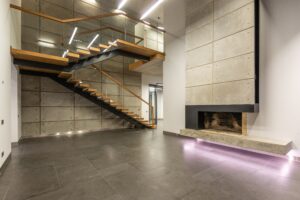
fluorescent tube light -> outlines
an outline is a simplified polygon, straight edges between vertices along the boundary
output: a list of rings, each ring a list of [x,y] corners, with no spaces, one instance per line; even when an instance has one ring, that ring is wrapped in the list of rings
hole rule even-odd
[[[140,19],[141,20],[143,20],[145,18],[153,11],[164,1],[162,0],[157,0],[157,2],[150,7],[142,16]]]
[[[165,30],[165,28],[160,26],[156,27],[161,30]]]
[[[93,44],[99,36],[99,34],[97,34],[90,43],[87,48],[89,49]]]
[[[69,50],[67,50],[63,53],[62,57],[66,57],[66,56],[69,52]]]
[[[71,44],[73,40],[78,29],[76,26],[69,41],[69,46]]]
[[[150,25],[150,22],[143,20],[144,23],[148,25]]]
[[[127,2],[127,0],[122,0],[117,9],[119,10],[122,9]]]

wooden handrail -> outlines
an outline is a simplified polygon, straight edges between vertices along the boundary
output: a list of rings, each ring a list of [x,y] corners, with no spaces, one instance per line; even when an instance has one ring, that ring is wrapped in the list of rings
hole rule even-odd
[[[124,86],[121,82],[114,78],[106,72],[103,70],[98,69],[95,65],[92,65],[94,69],[98,70],[101,73],[107,77],[118,85],[122,88],[136,97],[148,105],[150,105],[147,101],[143,99],[138,95],[136,94],[131,90]]]
[[[114,78],[109,74],[103,70],[98,69],[97,66],[93,65],[92,64],[92,68],[98,71],[105,76],[114,82],[118,85],[123,89],[130,93],[146,104],[147,104],[149,108],[149,112],[151,113],[152,119],[152,125],[155,126],[155,120],[154,111],[154,107],[149,103],[141,97],[133,92],[133,91],[124,86],[121,82]],[[149,121],[151,120],[150,118]]]
[[[121,16],[125,16],[130,19],[139,23],[140,23],[144,24],[161,32],[165,32],[164,33],[167,31],[162,30],[157,27],[150,24],[148,24],[143,21],[123,13],[106,13],[93,16],[81,17],[66,19],[62,19],[55,17],[42,13],[30,10],[27,9],[13,4],[10,4],[10,8],[12,8],[20,11],[26,13],[40,17],[57,22],[62,23],[70,23],[83,21],[95,19],[99,19],[109,17],[123,15]]]

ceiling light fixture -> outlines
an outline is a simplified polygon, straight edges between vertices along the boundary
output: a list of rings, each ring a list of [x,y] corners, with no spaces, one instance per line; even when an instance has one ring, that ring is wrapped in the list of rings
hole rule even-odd
[[[119,10],[122,9],[127,2],[129,0],[122,0],[119,5],[117,9]]]
[[[64,52],[62,56],[64,59],[69,52],[69,50],[68,50],[64,51]]]
[[[71,44],[75,36],[78,29],[78,27],[75,27],[71,37],[69,41],[69,46]]]
[[[87,48],[89,49],[93,44],[99,36],[99,34],[97,34],[90,43]]]
[[[157,0],[157,2],[150,7],[142,16],[140,19],[141,20],[143,20],[145,18],[153,11],[164,1],[162,0]]]
[[[161,30],[165,30],[165,28],[160,26],[156,27]]]
[[[143,20],[144,23],[148,25],[150,25],[150,22]]]

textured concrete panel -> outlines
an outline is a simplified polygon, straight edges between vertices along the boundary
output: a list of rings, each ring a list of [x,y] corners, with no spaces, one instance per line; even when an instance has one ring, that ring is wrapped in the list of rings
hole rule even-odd
[[[39,11],[39,0],[28,0],[24,1],[21,1],[22,7],[28,9],[32,10],[33,11]]]
[[[22,26],[25,26],[30,27],[35,29],[39,29],[39,18],[33,15],[28,14],[26,13],[22,13],[21,16],[22,16],[21,20]],[[24,39],[26,39],[25,37]]]
[[[126,86],[127,88],[136,94],[140,96],[141,96],[141,87],[137,86]],[[129,96],[133,96],[133,95],[125,90],[124,91],[124,95]]]
[[[254,0],[215,0],[214,3],[214,18],[216,19],[221,17],[249,3],[254,2]]]
[[[214,37],[215,39],[219,39],[230,35],[246,29],[254,26],[254,3],[251,3],[219,19],[215,21],[214,26]]]
[[[212,84],[212,78],[213,74],[212,71],[213,65],[211,64],[207,65],[206,65],[199,67],[193,68],[186,71],[186,85],[187,87],[203,85]]]
[[[113,129],[122,128],[124,127],[124,123],[123,120],[118,118],[114,119],[107,119],[103,118],[102,121],[102,128],[105,129]]]
[[[41,91],[48,92],[72,92],[72,91],[59,84],[52,80],[46,77],[41,77]]]
[[[213,2],[211,1],[208,3],[203,5],[201,8],[194,12],[187,15],[186,22],[186,31],[189,32],[199,28],[213,21]]]
[[[98,106],[87,99],[77,94],[75,94],[75,106],[78,107],[93,107]]]
[[[135,106],[139,106],[141,105],[141,101],[137,98],[136,97],[124,96],[124,106],[126,107]]]
[[[74,121],[60,121],[56,122],[41,122],[41,134],[44,135],[52,135],[58,133],[62,133],[70,131],[74,131]]]
[[[69,120],[73,120],[74,118],[74,108],[72,107],[41,107],[41,121],[52,121]]]
[[[102,69],[106,71],[112,72],[116,72],[123,73],[123,67],[124,65],[122,60],[121,62],[110,60],[106,60],[108,61],[104,61],[102,64]]]
[[[76,70],[74,73],[74,75],[77,79],[84,80],[82,81],[87,80],[97,82],[101,82],[101,74],[99,73],[95,70],[87,68],[82,68],[84,69]]]
[[[34,43],[29,43],[22,41],[22,45],[21,45],[23,50],[25,50],[37,52],[39,51],[39,47],[38,47],[37,43],[32,44]]]
[[[37,42],[37,38],[39,38],[39,31],[36,29],[31,28],[23,26],[22,25],[22,30],[21,35],[22,41],[31,42],[31,43],[35,43]]]
[[[253,104],[255,103],[254,96],[255,87],[254,79],[251,79],[247,80],[237,81],[218,84],[213,85],[213,102],[216,104],[220,104],[224,105],[228,104]]]
[[[46,0],[49,2],[53,4],[59,5],[59,6],[67,9],[71,9],[73,6],[73,1],[75,0],[62,0],[64,1],[58,0]]]
[[[39,92],[29,91],[22,91],[21,94],[21,102],[22,106],[40,106],[40,94]]]
[[[213,56],[212,49],[212,44],[210,44],[187,52],[187,68],[191,68],[207,64],[212,63]]]
[[[112,95],[120,95],[122,94],[121,91],[120,87],[118,85],[114,84],[103,84],[102,87],[102,93],[109,96]]]
[[[141,84],[141,76],[133,76],[125,74],[124,77],[124,84],[127,85],[135,85],[140,86]]]
[[[75,130],[78,131],[84,131],[97,130],[101,129],[102,125],[101,127],[101,120],[76,120],[75,123]]]
[[[105,109],[102,109],[102,118],[110,119],[119,118],[118,116],[109,111]]]
[[[98,8],[87,3],[80,1],[74,1],[74,6],[75,12],[77,12],[84,15],[89,16],[93,16],[99,14],[100,14],[101,10]]]
[[[207,85],[203,86],[198,86],[196,87],[186,88],[186,105],[207,105],[212,104],[212,85]]]
[[[123,73],[115,73],[111,72],[108,74],[116,80],[122,83],[123,83]],[[117,84],[109,78],[105,76],[102,76],[102,82],[104,83],[108,83]]]
[[[72,93],[63,93],[45,92],[41,92],[41,106],[58,106],[56,107],[63,106],[74,106],[74,94]]]
[[[39,91],[40,89],[40,79],[41,79],[40,77],[25,75],[21,75],[21,78],[22,90]]]
[[[215,63],[213,69],[213,83],[217,83],[231,81],[246,79],[255,78],[255,68],[254,57],[254,53],[250,53],[252,54],[248,54],[241,56],[229,59],[228,59]]]
[[[40,128],[40,123],[22,123],[22,136],[23,138],[30,137],[35,137],[40,136],[41,133]]]
[[[209,24],[204,26],[186,34],[186,50],[191,50],[202,46],[212,42],[213,38],[213,24],[211,23]]]
[[[22,122],[39,122],[40,120],[40,107],[22,107],[22,114],[21,112],[22,118]]]
[[[224,59],[230,58],[241,55],[249,53],[254,52],[254,28],[251,28],[246,30],[230,36],[220,40],[214,43],[214,61],[218,61]]]
[[[101,119],[101,108],[99,107],[75,107],[75,120],[80,120],[97,119]]]
[[[39,40],[55,44],[55,47],[58,48],[59,48],[58,44],[60,44],[61,40],[61,34],[57,33],[53,33],[42,31],[39,34]],[[48,49],[52,49],[47,46],[46,47]]]

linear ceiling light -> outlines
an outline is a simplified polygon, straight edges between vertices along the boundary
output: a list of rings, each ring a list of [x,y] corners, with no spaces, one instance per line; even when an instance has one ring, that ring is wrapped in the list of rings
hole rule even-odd
[[[165,30],[165,28],[161,26],[156,27],[161,30]]]
[[[118,8],[118,10],[122,9],[127,2],[129,0],[122,0],[118,6],[117,10]]]
[[[87,48],[90,48],[99,36],[99,34],[97,34],[90,43]]]
[[[69,46],[71,44],[76,34],[78,28],[76,27],[75,27],[71,37],[69,41]]]
[[[68,50],[64,51],[64,52],[62,56],[64,59],[69,52],[69,50]]]
[[[162,0],[157,0],[157,2],[150,7],[142,16],[140,19],[141,20],[143,20],[145,18],[153,11],[164,1]]]

